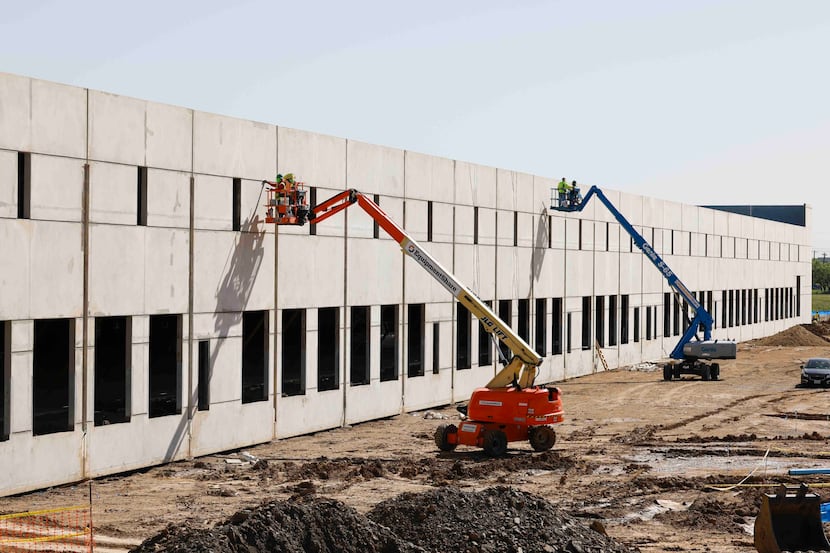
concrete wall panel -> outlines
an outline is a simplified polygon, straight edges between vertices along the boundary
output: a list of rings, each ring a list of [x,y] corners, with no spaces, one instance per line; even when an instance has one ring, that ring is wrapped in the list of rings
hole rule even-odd
[[[454,160],[407,151],[405,157],[405,189],[407,198],[448,202],[455,202]]]
[[[193,171],[193,131],[194,119],[193,111],[185,108],[149,102],[146,109],[146,162],[149,167],[188,172]]]
[[[347,144],[347,171],[345,180],[340,183],[340,188],[344,189],[348,186],[368,195],[381,194],[400,198],[404,198],[404,151],[396,149],[349,140]]]
[[[455,203],[461,205],[477,206],[481,208],[496,209],[496,191],[497,169],[460,161],[455,162],[455,182],[456,196]]]
[[[321,187],[338,192],[347,189],[346,170],[347,147],[345,139],[293,129],[278,127],[278,170],[283,173],[292,173],[299,179],[305,182],[307,186]],[[320,201],[327,196],[317,197]]]
[[[112,316],[136,313],[145,313],[145,291],[148,287],[145,278],[145,242],[144,229],[137,227],[106,225],[92,225],[90,231],[89,290],[89,312],[91,316]]]
[[[30,257],[30,318],[41,318],[77,317],[83,313],[83,262],[81,242],[81,226],[76,224],[55,222],[38,222],[33,228],[31,239],[31,252],[38,252]],[[108,285],[115,287],[114,282]]]
[[[149,169],[147,180],[147,226],[168,227],[183,229],[189,228],[190,220],[190,177],[187,173],[175,171]],[[251,187],[249,181],[243,181],[243,200],[249,199],[251,195],[248,191]],[[252,209],[248,202],[243,204],[243,217]],[[247,217],[245,223],[250,222]]]
[[[87,93],[85,89],[39,80],[32,80],[31,85],[31,148],[34,152],[71,157],[82,159],[86,158],[87,138]]]
[[[18,213],[17,209],[18,179],[18,156],[16,152],[0,150],[0,218],[16,218]]]
[[[49,156],[31,155],[31,219],[80,222],[82,215],[83,181],[83,162],[75,159],[63,158]]]
[[[33,230],[31,221],[14,220],[0,220],[0,244],[3,244],[3,250],[6,261],[0,264],[0,290],[10,291],[15,293],[0,293],[0,311],[4,320],[24,319],[30,317],[30,302],[32,277],[31,240]]]
[[[146,146],[145,139],[146,113],[147,101],[102,92],[89,90],[89,153],[90,159],[139,166],[146,165]]]
[[[276,127],[267,124],[243,120],[196,111],[193,115],[193,170],[198,173],[213,175],[226,175],[232,178],[245,178],[253,180],[274,179],[276,174],[277,134]]]
[[[90,162],[90,222],[95,223],[105,223],[134,226],[137,224],[138,170],[135,166],[97,162]],[[148,174],[148,206],[155,195],[149,193],[149,190],[155,190],[158,186]],[[185,224],[189,226],[189,215]],[[80,197],[78,207],[80,208]]]
[[[0,148],[27,152],[32,150],[31,133],[31,121],[30,116],[32,112],[31,93],[32,80],[25,77],[4,73],[0,73]]]

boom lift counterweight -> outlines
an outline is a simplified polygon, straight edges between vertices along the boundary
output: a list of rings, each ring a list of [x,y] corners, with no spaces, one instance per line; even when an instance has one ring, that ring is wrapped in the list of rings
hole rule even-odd
[[[679,295],[694,313],[694,317],[689,322],[688,327],[670,354],[672,362],[664,366],[663,375],[665,380],[679,378],[681,374],[697,374],[704,380],[718,380],[720,369],[719,363],[712,363],[711,360],[735,358],[737,349],[735,341],[725,340],[711,340],[711,334],[713,323],[712,317],[654,249],[616,208],[598,187],[593,185],[582,200],[577,190],[571,192],[567,199],[561,200],[555,196],[555,189],[552,189],[551,202],[551,210],[567,212],[581,211],[593,196],[597,197],[632,238],[634,243],[657,268],[675,294]],[[699,338],[698,333],[702,328],[703,340]]]
[[[542,358],[467,287],[460,282],[401,228],[369,197],[353,189],[346,190],[315,206],[309,208],[304,192],[300,195],[301,183],[295,183],[296,193],[285,193],[286,187],[278,182],[262,181],[269,186],[266,209],[279,205],[281,211],[268,213],[265,220],[280,225],[302,225],[307,222],[319,223],[354,204],[358,205],[391,237],[399,244],[403,252],[416,262],[447,290],[480,321],[486,331],[506,345],[512,356],[486,385],[473,391],[466,412],[468,418],[457,427],[451,424],[441,424],[435,431],[435,441],[441,451],[451,451],[459,444],[481,447],[490,455],[503,455],[506,451],[508,442],[528,440],[535,451],[549,450],[555,444],[555,432],[550,425],[564,421],[561,396],[559,388],[538,386],[534,384]]]

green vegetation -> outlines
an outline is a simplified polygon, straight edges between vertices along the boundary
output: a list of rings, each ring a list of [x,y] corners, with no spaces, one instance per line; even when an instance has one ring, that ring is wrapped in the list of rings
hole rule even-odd
[[[830,263],[826,263],[815,258],[812,261],[812,279],[813,285],[818,287],[822,292],[826,292],[830,291]]]
[[[812,311],[830,311],[830,293],[822,292],[814,290],[812,297]]]

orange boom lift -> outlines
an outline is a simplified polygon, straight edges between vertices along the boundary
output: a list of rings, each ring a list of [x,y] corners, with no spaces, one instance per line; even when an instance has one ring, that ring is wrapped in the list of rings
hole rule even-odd
[[[400,245],[401,249],[445,288],[478,319],[491,337],[501,341],[513,355],[508,359],[502,359],[503,367],[484,387],[474,390],[466,409],[459,409],[468,416],[460,425],[442,424],[435,431],[436,445],[443,451],[452,451],[460,444],[483,448],[489,455],[498,456],[505,454],[509,442],[528,441],[535,451],[545,451],[553,447],[556,437],[552,425],[563,421],[562,399],[559,388],[538,386],[534,383],[542,358],[467,287],[461,283],[388,216],[370,198],[354,189],[346,190],[313,207],[308,206],[303,183],[296,182],[290,174],[285,177],[278,175],[277,182],[263,181],[267,186],[266,222],[281,225],[302,225],[308,222],[319,223],[356,203],[390,236]]]

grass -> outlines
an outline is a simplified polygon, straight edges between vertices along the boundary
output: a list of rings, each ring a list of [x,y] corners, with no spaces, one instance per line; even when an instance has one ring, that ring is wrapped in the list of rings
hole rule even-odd
[[[830,293],[822,293],[817,291],[813,291],[812,296],[812,311],[826,311],[830,310]]]

